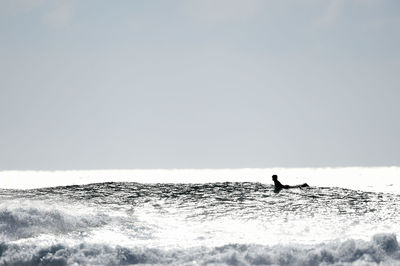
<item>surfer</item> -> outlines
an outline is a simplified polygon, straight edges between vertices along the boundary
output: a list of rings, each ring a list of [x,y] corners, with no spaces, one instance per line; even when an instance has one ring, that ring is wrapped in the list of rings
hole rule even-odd
[[[298,188],[304,187],[308,187],[310,186],[306,183],[305,183],[301,185],[293,186],[285,185],[281,184],[278,180],[278,176],[277,175],[273,175],[272,178],[273,182],[274,180],[275,191],[280,191],[281,189]]]

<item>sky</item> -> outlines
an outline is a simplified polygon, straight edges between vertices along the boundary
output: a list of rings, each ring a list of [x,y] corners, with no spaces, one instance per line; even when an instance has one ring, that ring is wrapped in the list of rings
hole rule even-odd
[[[400,0],[187,0],[153,1],[0,0],[0,170],[130,169],[159,168],[253,168],[276,167],[400,166]]]

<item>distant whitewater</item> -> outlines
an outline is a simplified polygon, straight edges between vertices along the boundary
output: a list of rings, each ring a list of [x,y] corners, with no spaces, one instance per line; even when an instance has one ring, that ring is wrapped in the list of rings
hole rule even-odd
[[[0,172],[0,265],[129,265],[133,264],[184,265],[400,265],[400,250],[397,238],[400,232],[400,172],[398,167],[376,168],[286,169],[160,170],[58,171],[54,172],[10,171]],[[271,181],[271,174],[278,174],[282,183],[295,184],[307,182],[311,187],[286,190],[275,193]]]

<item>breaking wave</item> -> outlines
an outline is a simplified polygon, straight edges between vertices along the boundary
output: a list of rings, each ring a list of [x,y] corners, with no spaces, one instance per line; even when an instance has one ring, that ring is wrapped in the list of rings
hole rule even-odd
[[[259,183],[223,182],[225,183],[183,184],[103,183],[86,185],[23,190],[0,190],[0,265],[130,265],[134,264],[185,265],[400,265],[400,250],[396,235],[400,232],[398,222],[400,215],[399,195],[359,191],[337,188],[312,188],[287,190],[275,193],[272,186]]]
[[[71,214],[53,207],[48,206],[40,206],[41,204],[37,202],[35,203],[29,202],[29,206],[26,201],[18,206],[13,206],[13,204],[0,204],[0,240],[16,240],[35,237],[41,234],[65,234],[78,231],[81,232],[84,230],[105,225],[110,219],[110,218],[99,213],[91,215],[89,214]]]
[[[277,245],[273,246],[232,244],[211,248],[195,248],[166,250],[154,248],[128,248],[120,246],[112,247],[107,245],[91,244],[82,244],[71,246],[60,244],[43,247],[0,243],[0,265],[71,265],[75,264],[84,265],[117,265],[140,264],[196,264],[219,265],[319,265],[351,265],[400,264],[400,252],[398,242],[395,234],[377,234],[369,241],[356,240],[352,239],[342,242],[324,243],[310,246],[292,245]]]

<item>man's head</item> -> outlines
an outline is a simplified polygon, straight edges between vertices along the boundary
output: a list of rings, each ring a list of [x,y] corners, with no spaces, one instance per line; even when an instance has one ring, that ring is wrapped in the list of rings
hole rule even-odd
[[[272,175],[272,180],[275,181],[277,180],[278,176],[276,175]]]

